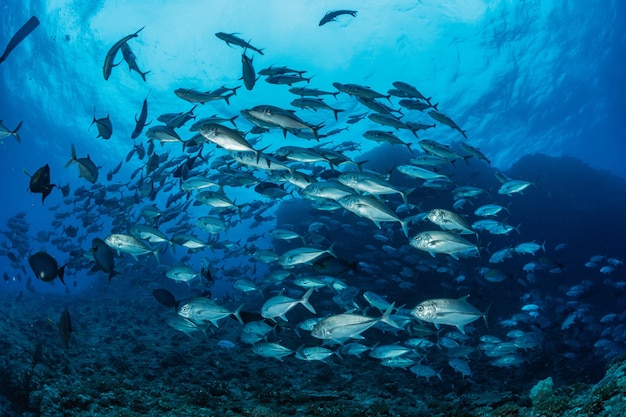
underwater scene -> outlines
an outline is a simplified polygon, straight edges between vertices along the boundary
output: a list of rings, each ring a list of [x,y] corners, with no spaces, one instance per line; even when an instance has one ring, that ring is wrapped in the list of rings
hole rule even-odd
[[[626,136],[623,129],[626,104],[626,5],[619,1],[561,2],[546,0],[344,1],[149,1],[5,0],[0,3],[0,144],[1,149],[0,274],[0,417],[127,416],[622,416],[626,409]]]

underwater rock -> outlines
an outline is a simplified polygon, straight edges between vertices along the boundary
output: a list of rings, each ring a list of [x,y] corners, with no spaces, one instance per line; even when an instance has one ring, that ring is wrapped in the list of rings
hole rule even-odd
[[[530,392],[530,397],[534,407],[535,406],[540,403],[551,397],[553,393],[553,382],[552,377],[548,377],[547,379],[541,380],[532,388]]]

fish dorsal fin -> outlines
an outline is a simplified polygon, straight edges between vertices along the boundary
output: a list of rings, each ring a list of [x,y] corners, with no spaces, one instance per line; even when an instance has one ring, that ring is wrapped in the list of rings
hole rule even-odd
[[[457,300],[461,301],[466,301],[469,296],[469,293],[468,295],[461,297]]]

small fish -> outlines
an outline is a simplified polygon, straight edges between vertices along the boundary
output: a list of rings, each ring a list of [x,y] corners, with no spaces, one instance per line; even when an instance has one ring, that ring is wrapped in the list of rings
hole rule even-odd
[[[153,253],[158,263],[160,263],[158,254],[158,250],[151,250],[146,244],[132,236],[123,234],[111,234],[105,238],[105,243],[119,252],[124,252],[132,255],[136,260],[138,255],[142,255],[148,253]]]
[[[443,114],[436,111],[431,111],[427,114],[435,120],[450,127],[451,128],[458,131],[462,134],[464,138],[467,138],[466,133],[466,131],[462,130],[451,118],[446,115]]]
[[[33,193],[38,193],[42,194],[42,205],[44,202],[46,197],[50,194],[52,190],[56,185],[50,183],[50,169],[48,163],[46,165],[40,168],[36,171],[34,175],[30,176],[26,170],[23,171],[30,177],[29,191]]]
[[[151,90],[150,90],[143,101],[141,112],[139,118],[135,117],[136,125],[130,137],[134,139],[140,135],[144,127],[150,124],[152,121],[146,123],[148,112],[148,104],[147,100],[149,93],[150,95]],[[144,159],[141,156],[140,159]]]
[[[263,305],[261,309],[261,315],[263,318],[270,319],[280,318],[285,321],[287,321],[285,314],[296,306],[296,305],[301,304],[311,312],[311,313],[316,314],[314,307],[309,303],[309,299],[315,288],[309,288],[302,297],[302,298],[298,300],[282,295],[282,292],[278,295],[267,300]]]
[[[434,253],[444,253],[449,255],[458,260],[458,254],[464,252],[471,250],[476,250],[478,253],[478,247],[475,245],[456,234],[444,231],[427,231],[419,233],[410,239],[409,244],[418,249],[428,252],[434,257]]]
[[[76,162],[79,168],[79,176],[84,178],[90,182],[95,183],[98,178],[98,169],[94,162],[90,158],[88,154],[86,158],[77,158],[75,148],[73,144],[71,146],[71,157],[70,162],[66,163],[65,168],[69,167],[72,163]]]
[[[248,90],[252,90],[258,78],[256,75],[253,65],[253,58],[249,58],[244,52],[241,59],[242,63],[242,77],[239,79],[243,79],[245,88]]]
[[[110,120],[109,115],[105,118],[96,119],[96,109],[94,106],[94,115],[93,120],[89,128],[95,123],[98,131],[98,136],[96,137],[101,137],[106,140],[110,139],[112,135],[112,124]]]
[[[151,71],[142,72],[139,68],[136,61],[136,57],[130,48],[127,42],[125,42],[121,45],[121,49],[123,58],[127,63],[129,67],[129,71],[134,71],[138,73],[142,78],[145,83],[146,79],[146,75]]]
[[[259,49],[251,45],[251,44],[236,36],[235,37],[235,33],[230,33],[230,34],[222,32],[217,32],[219,33],[215,33],[215,36],[224,41],[229,46],[232,44],[239,46],[245,49],[250,49],[264,56],[263,49]]]
[[[59,334],[65,346],[66,351],[68,350],[70,337],[73,330],[72,327],[71,320],[69,312],[67,308],[62,311],[58,325]]]
[[[330,11],[326,13],[320,21],[318,25],[318,26],[322,26],[330,22],[335,22],[337,17],[341,15],[351,15],[352,17],[356,17],[358,11],[350,10],[336,10],[334,11]]]

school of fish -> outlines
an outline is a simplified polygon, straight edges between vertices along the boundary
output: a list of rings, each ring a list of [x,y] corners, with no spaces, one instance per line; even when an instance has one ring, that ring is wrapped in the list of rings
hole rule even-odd
[[[72,143],[66,168],[76,167],[83,184],[72,189],[51,183],[59,166],[44,165],[30,175],[29,192],[42,195],[42,204],[51,193],[61,191],[64,203],[51,207],[55,218],[50,231],[37,232],[37,241],[66,254],[61,264],[44,250],[34,253],[24,241],[28,228],[22,212],[10,219],[4,235],[12,243],[1,248],[15,269],[48,283],[57,279],[67,286],[69,276],[99,273],[112,285],[131,271],[157,269],[163,278],[198,294],[181,300],[165,288],[154,289],[155,300],[172,310],[165,324],[192,337],[197,333],[217,344],[209,330],[223,326],[237,326],[238,338],[231,343],[248,347],[253,354],[282,361],[289,356],[308,361],[341,360],[345,357],[367,355],[384,366],[403,369],[427,380],[441,378],[445,367],[465,378],[473,375],[471,363],[488,363],[497,368],[523,367],[543,345],[541,299],[531,290],[534,273],[559,274],[563,269],[550,254],[564,248],[549,249],[541,235],[531,242],[515,240],[525,225],[510,224],[517,200],[535,188],[533,179],[511,178],[492,169],[488,157],[471,143],[471,131],[463,130],[446,111],[446,105],[419,91],[419,80],[392,80],[385,91],[378,91],[353,79],[317,86],[305,69],[274,65],[256,71],[254,58],[271,59],[271,50],[259,48],[236,33],[215,33],[223,43],[222,60],[233,54],[228,48],[241,47],[240,66],[233,60],[232,86],[211,85],[198,89],[183,85],[171,93],[171,109],[189,106],[187,110],[151,115],[148,101],[157,91],[149,90],[136,98],[144,100],[132,132],[118,132],[108,116],[89,115],[100,139],[130,141],[128,156],[102,178],[97,155],[82,153]],[[520,310],[515,316],[491,320],[488,312],[498,309],[498,300],[484,300],[479,291],[486,286],[517,282],[503,266],[512,258],[526,259]],[[151,71],[142,71],[133,51],[135,39],[141,36],[143,27],[114,43],[103,56],[103,75],[107,83],[115,83],[122,60],[149,85]],[[261,77],[275,89],[287,89],[294,97],[288,106],[263,96],[250,108],[237,108],[237,91],[242,87],[252,92]],[[454,176],[459,164],[482,164],[499,184],[494,191]],[[585,265],[607,275],[622,267],[622,260],[598,255]],[[373,141],[398,161],[374,160],[376,151],[363,156],[361,145]],[[358,14],[350,9],[327,12],[318,26]],[[217,280],[232,285],[228,297],[212,298],[209,291]],[[423,295],[420,280],[442,280],[438,294]],[[567,315],[560,328],[564,330],[585,318],[582,307]],[[59,326],[66,348],[71,330],[69,314],[65,309]],[[19,137],[21,122],[12,130],[0,124],[0,139],[11,136],[21,143],[29,139]],[[599,339],[597,348],[608,356],[622,340]],[[444,130],[450,135],[447,143],[429,139],[431,129]],[[589,290],[584,282],[564,294],[574,300]],[[215,103],[226,104],[230,114],[218,114],[210,107]],[[122,166],[134,170],[127,179],[118,180]],[[20,259],[27,259],[32,273],[26,271]],[[384,169],[367,169],[373,161]],[[609,323],[619,319],[607,316],[601,319]],[[114,118],[134,116],[113,114]]]

